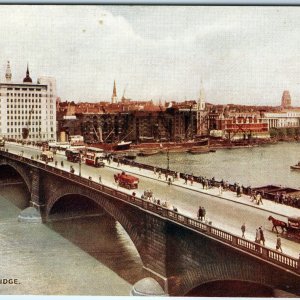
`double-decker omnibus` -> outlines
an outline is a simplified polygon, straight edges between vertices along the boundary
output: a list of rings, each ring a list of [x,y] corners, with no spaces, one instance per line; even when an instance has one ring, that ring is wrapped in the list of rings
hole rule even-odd
[[[76,163],[80,161],[81,157],[81,155],[79,151],[74,149],[66,149],[65,153],[68,161]]]
[[[101,149],[94,147],[87,147],[85,153],[85,162],[88,166],[89,165],[97,167],[104,167],[105,165],[103,161],[104,157],[105,157],[103,149]]]

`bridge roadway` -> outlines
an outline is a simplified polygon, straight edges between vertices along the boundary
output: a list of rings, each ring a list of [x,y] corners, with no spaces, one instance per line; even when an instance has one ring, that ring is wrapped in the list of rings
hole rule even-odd
[[[286,216],[296,215],[300,216],[300,210],[295,208],[265,200],[263,205],[258,206],[250,201],[249,197],[244,195],[238,199],[233,192],[226,191],[220,196],[217,188],[213,188],[208,190],[203,190],[201,185],[197,183],[185,185],[182,179],[177,180],[169,187],[163,174],[161,179],[151,171],[145,170],[141,170],[135,167],[123,165],[118,166],[115,161],[103,168],[96,168],[82,164],[81,167],[81,176],[87,178],[91,176],[94,181],[98,182],[100,174],[103,184],[117,189],[125,193],[130,194],[134,191],[119,187],[114,183],[113,174],[121,170],[135,174],[140,178],[139,190],[135,190],[137,196],[141,196],[145,189],[152,189],[155,198],[163,201],[167,200],[171,205],[176,207],[180,213],[192,218],[196,218],[197,212],[199,205],[204,206],[207,212],[206,219],[212,222],[213,226],[217,227],[232,234],[241,236],[241,226],[245,221],[246,225],[246,239],[254,242],[256,229],[261,225],[264,230],[267,248],[275,249],[276,241],[276,234],[271,231],[272,225],[266,218],[270,215],[287,222]],[[13,143],[7,143],[6,146],[11,153],[20,154],[23,149],[24,156],[29,158],[33,155],[41,154],[41,150],[36,148],[21,145]],[[283,253],[295,258],[299,258],[300,247],[300,243],[295,242],[281,237]],[[61,170],[60,161],[64,161],[64,170],[69,170],[71,164],[75,169],[75,174],[78,174],[79,168],[79,164],[70,163],[66,159],[65,155],[57,153],[54,158],[59,162],[58,167]],[[54,166],[54,162],[49,164]]]

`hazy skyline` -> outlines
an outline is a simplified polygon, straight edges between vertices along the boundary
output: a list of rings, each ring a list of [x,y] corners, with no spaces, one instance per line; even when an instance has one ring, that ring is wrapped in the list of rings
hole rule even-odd
[[[226,103],[279,105],[282,93],[286,89],[290,91],[293,105],[300,107],[300,7],[247,7],[181,6],[45,6],[26,5],[22,6],[2,6],[0,8],[0,30],[2,38],[0,42],[0,77],[3,82],[7,61],[10,61],[14,81],[19,82],[25,75],[28,61],[32,79],[36,82],[37,77],[44,75],[53,76],[57,81],[57,93],[62,100],[91,101],[110,100],[114,81],[116,79],[118,95],[120,99],[127,85],[125,96],[135,100],[175,100],[196,99],[199,94],[200,84],[202,79],[207,101],[213,103]]]

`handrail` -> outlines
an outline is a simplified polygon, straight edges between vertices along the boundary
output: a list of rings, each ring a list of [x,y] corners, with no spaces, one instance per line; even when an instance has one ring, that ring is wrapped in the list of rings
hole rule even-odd
[[[198,220],[168,209],[162,206],[123,192],[93,181],[89,179],[80,176],[31,159],[0,150],[1,155],[21,162],[26,163],[56,175],[75,182],[84,185],[101,192],[107,194],[112,197],[140,207],[172,221],[174,221],[200,233],[204,234],[220,241],[226,244],[275,264],[300,274],[300,260],[268,248],[257,243],[245,239],[227,232]]]

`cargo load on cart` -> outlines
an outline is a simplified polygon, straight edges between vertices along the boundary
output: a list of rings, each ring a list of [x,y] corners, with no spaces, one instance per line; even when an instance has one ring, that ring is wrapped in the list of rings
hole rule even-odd
[[[115,182],[119,184],[119,186],[129,189],[136,189],[138,188],[139,178],[135,177],[136,176],[129,175],[124,172],[122,172],[114,175]]]
[[[40,157],[41,157],[41,160],[47,162],[53,162],[54,158],[54,156],[53,152],[49,151],[43,151]]]

